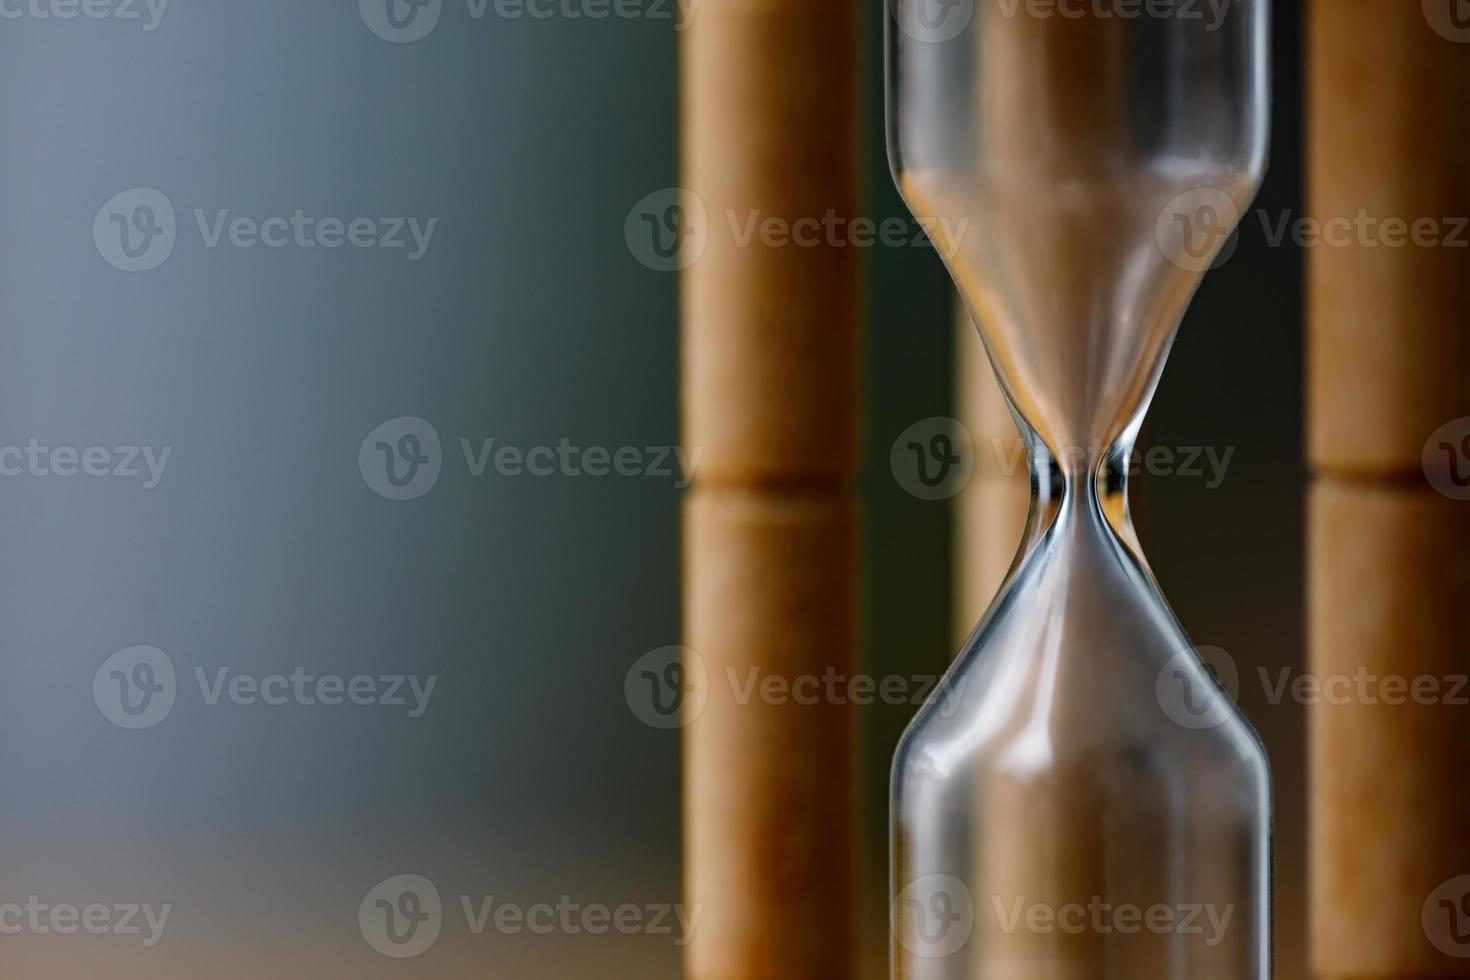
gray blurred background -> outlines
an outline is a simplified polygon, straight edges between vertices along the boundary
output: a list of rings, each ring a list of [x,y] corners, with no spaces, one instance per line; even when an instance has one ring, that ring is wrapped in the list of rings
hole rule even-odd
[[[627,671],[644,653],[679,642],[678,481],[658,461],[677,441],[676,277],[638,262],[623,234],[634,202],[676,183],[675,8],[655,0],[594,20],[583,2],[542,17],[439,0],[401,30],[351,1],[173,0],[169,3],[27,0],[0,17],[0,318],[0,615],[6,623],[0,689],[0,932],[8,932],[3,903],[106,907],[114,928],[101,935],[29,927],[0,941],[6,977],[362,976],[470,977],[679,976],[678,932],[474,927],[461,903],[656,909],[679,901],[678,735],[643,723],[623,694]],[[1299,706],[1270,704],[1256,674],[1301,663],[1300,271],[1293,247],[1270,247],[1253,211],[1229,260],[1209,277],[1186,319],[1152,413],[1144,444],[1234,449],[1225,480],[1143,477],[1144,544],[1169,599],[1197,642],[1226,648],[1242,668],[1242,702],[1271,748],[1278,795],[1279,975],[1301,977],[1302,731]],[[952,412],[952,334],[947,281],[932,248],[869,249],[868,671],[878,675],[933,672],[950,657],[950,505],[908,496],[887,467],[891,442],[914,421]],[[431,880],[444,904],[439,940],[412,961],[380,956],[359,924],[359,907],[382,881],[405,873]],[[1271,178],[1257,204],[1272,217],[1299,212],[1297,8],[1278,0],[1276,130]],[[875,977],[884,962],[884,816],[889,750],[911,710],[867,708],[869,943]],[[639,475],[589,475],[595,456],[545,476],[473,462],[490,438],[494,449],[637,448]],[[881,149],[881,5],[868,18],[866,155],[871,216],[901,214]],[[249,684],[298,670],[316,677],[375,677],[371,703],[252,703]],[[130,905],[171,908],[157,943],[119,927]],[[426,243],[378,247],[398,218],[413,218]],[[436,683],[417,718],[408,682],[387,702],[393,677]],[[145,696],[172,668],[172,707]],[[298,208],[314,232],[284,231]]]

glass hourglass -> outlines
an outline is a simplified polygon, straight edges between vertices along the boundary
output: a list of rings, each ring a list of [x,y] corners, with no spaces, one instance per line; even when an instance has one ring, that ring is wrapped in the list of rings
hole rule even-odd
[[[1267,128],[1267,0],[1212,5],[1166,0],[896,0],[889,17],[888,130],[892,169],[909,208],[947,239],[938,243],[980,334],[1030,453],[1033,498],[1022,548],[998,595],[953,666],[940,695],[921,710],[899,744],[892,780],[894,975],[899,980],[1264,980],[1270,973],[1270,793],[1268,761],[1257,737],[1195,651],[1163,599],[1133,534],[1125,494],[1126,463],[1177,325],[1196,287],[1263,178]]]

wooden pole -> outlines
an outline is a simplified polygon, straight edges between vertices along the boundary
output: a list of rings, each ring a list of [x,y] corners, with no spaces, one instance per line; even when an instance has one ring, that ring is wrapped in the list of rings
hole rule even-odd
[[[1455,946],[1453,920],[1470,911],[1470,895],[1452,895],[1455,877],[1470,873],[1470,711],[1446,689],[1470,670],[1470,504],[1437,490],[1424,463],[1433,432],[1470,413],[1470,251],[1447,240],[1470,213],[1470,130],[1465,119],[1470,46],[1448,33],[1452,6],[1375,0],[1313,0],[1309,5],[1309,197],[1324,240],[1307,251],[1308,280],[1309,578],[1309,660],[1322,694],[1311,708],[1311,911],[1314,970],[1326,980],[1402,980],[1470,976],[1470,942]],[[1469,939],[1470,916],[1457,929]]]
[[[686,976],[693,980],[851,980],[857,975],[858,799],[857,713],[843,698],[770,696],[765,690],[803,691],[802,678],[855,675],[860,645],[858,513],[854,493],[861,432],[858,253],[843,236],[858,207],[856,6],[848,0],[819,0],[795,5],[767,0],[703,0],[683,35],[681,50],[682,184],[704,208],[709,243],[681,279],[684,439],[704,452],[685,513],[685,641],[706,666],[709,689],[703,710],[685,726],[685,902],[702,913],[686,955]]]
[[[966,308],[957,298],[955,308],[955,346],[957,414],[971,435],[975,460],[972,478],[956,499],[954,630],[958,649],[983,616],[1020,548],[1029,505],[1030,490],[1028,462],[1021,437],[1003,397],[985,349]]]

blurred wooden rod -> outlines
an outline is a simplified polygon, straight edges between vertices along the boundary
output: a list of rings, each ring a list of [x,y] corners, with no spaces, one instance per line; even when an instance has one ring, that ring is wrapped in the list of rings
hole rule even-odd
[[[685,726],[685,901],[702,912],[685,957],[689,980],[853,980],[857,975],[858,738],[852,705],[763,695],[812,677],[855,675],[860,645],[858,513],[853,488],[860,456],[859,268],[857,250],[841,242],[842,222],[857,216],[857,7],[848,0],[816,0],[796,5],[764,0],[703,0],[687,25],[681,40],[682,185],[706,224],[707,244],[681,279],[684,441],[704,453],[685,512],[685,643],[706,669],[709,696]],[[839,231],[799,246],[790,238],[798,224]]]
[[[971,481],[956,497],[953,607],[956,650],[967,639],[991,603],[1020,546],[1029,506],[1030,490],[1028,462],[1018,429],[1009,411],[982,342],[965,306],[956,296],[954,322],[957,403],[959,420],[970,433],[975,460]]]
[[[1470,241],[1470,131],[1464,116],[1470,76],[1470,24],[1457,17],[1457,1],[1310,0],[1308,19],[1309,207],[1323,242],[1308,249],[1308,445],[1313,484],[1309,500],[1309,662],[1323,694],[1311,707],[1311,914],[1315,973],[1328,980],[1413,980],[1470,976],[1470,877],[1470,749],[1470,708],[1450,691],[1470,669],[1470,501],[1457,482],[1470,475]]]

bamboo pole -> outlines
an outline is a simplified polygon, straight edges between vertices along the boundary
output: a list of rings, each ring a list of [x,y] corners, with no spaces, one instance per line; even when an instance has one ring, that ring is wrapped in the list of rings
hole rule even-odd
[[[684,439],[705,452],[685,512],[685,628],[687,645],[703,659],[710,683],[703,710],[685,726],[685,902],[702,913],[685,956],[689,980],[850,980],[857,976],[858,739],[855,711],[840,699],[772,698],[760,692],[769,680],[794,691],[803,677],[854,676],[860,642],[858,517],[853,485],[858,471],[861,420],[857,252],[839,236],[858,206],[856,7],[848,0],[817,0],[796,6],[767,0],[705,0],[687,26],[681,45],[682,184],[703,206],[710,227],[704,254],[683,272],[681,302]],[[815,221],[823,230],[817,245],[797,245],[789,237],[736,234],[772,222],[788,232]]]
[[[1422,463],[1431,433],[1470,411],[1470,265],[1465,248],[1411,240],[1391,245],[1389,220],[1444,235],[1470,212],[1470,154],[1464,115],[1470,47],[1445,35],[1450,0],[1438,21],[1435,5],[1364,0],[1312,0],[1309,9],[1310,209],[1324,231],[1324,243],[1308,250],[1308,438],[1312,483],[1309,499],[1309,661],[1323,695],[1311,709],[1311,912],[1314,971],[1326,980],[1402,980],[1470,976],[1470,942],[1458,949],[1435,924],[1470,910],[1442,888],[1470,870],[1470,712],[1443,689],[1424,698],[1413,694],[1470,670],[1470,568],[1470,505],[1436,491]]]

